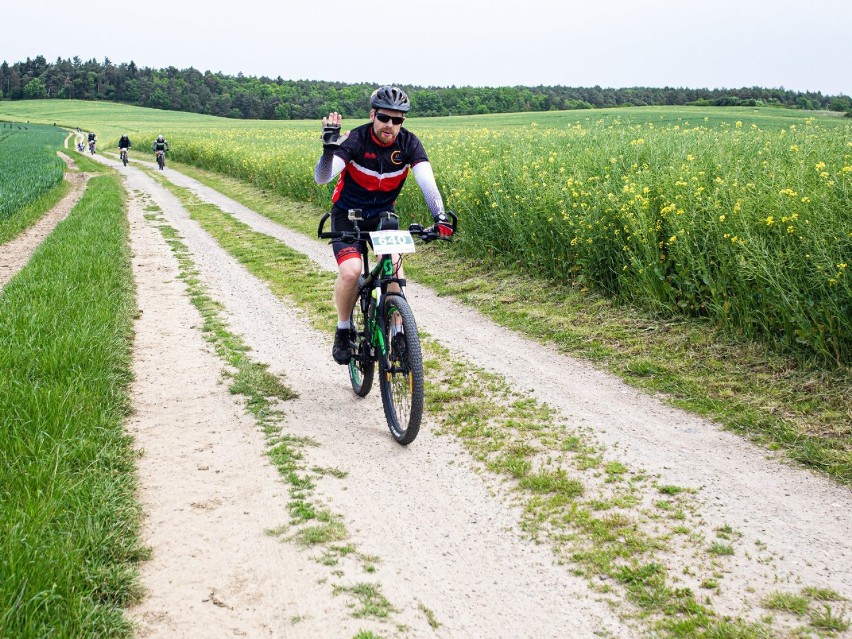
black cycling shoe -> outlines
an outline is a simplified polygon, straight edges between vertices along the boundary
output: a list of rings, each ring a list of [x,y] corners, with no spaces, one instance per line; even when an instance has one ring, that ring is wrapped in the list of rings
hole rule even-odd
[[[350,329],[337,329],[336,331],[332,354],[334,359],[338,364],[343,365],[347,364],[352,357],[352,353],[350,341]]]

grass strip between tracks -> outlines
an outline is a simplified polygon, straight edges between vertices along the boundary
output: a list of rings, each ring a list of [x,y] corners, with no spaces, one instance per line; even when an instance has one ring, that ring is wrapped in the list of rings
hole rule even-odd
[[[0,568],[0,637],[131,637],[132,631],[121,610],[140,596],[135,565],[147,554],[139,542],[140,509],[135,500],[134,449],[123,427],[130,405],[132,319],[136,311],[131,270],[123,192],[115,176],[90,179],[86,192],[71,213],[40,246],[28,265],[7,284],[0,297]]]
[[[723,617],[712,612],[712,599],[724,578],[726,556],[732,553],[738,534],[727,526],[715,531],[703,531],[691,492],[683,487],[659,485],[641,469],[630,469],[610,459],[586,436],[561,423],[550,409],[509,389],[502,380],[462,362],[453,362],[447,353],[427,337],[423,342],[427,377],[427,409],[442,425],[442,431],[459,438],[484,467],[507,480],[524,511],[522,526],[532,538],[549,541],[560,561],[566,562],[573,571],[589,578],[593,588],[616,605],[626,599],[634,606],[627,615],[645,618],[661,637],[691,637],[700,632],[722,639],[726,637],[746,639],[771,636],[771,619],[751,620]],[[298,305],[318,329],[330,333],[336,316],[330,299],[335,274],[321,270],[306,257],[270,237],[254,231],[214,205],[200,201],[190,191],[163,181],[196,221],[253,274],[267,283],[275,294]],[[692,557],[686,566],[673,559],[675,547]],[[815,627],[806,620],[803,631]]]

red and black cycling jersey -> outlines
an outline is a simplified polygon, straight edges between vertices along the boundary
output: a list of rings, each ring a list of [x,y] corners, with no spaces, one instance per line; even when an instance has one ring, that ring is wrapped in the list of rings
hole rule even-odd
[[[394,142],[383,146],[373,134],[371,122],[352,129],[347,138],[333,154],[345,162],[345,167],[340,174],[332,198],[335,207],[343,209],[362,209],[364,217],[393,209],[394,203],[400,192],[411,167],[421,162],[428,162],[428,157],[419,139],[411,132],[402,127]]]

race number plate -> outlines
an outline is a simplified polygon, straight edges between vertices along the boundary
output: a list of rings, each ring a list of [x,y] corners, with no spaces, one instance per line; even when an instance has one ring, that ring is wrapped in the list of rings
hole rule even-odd
[[[369,232],[376,255],[411,253],[415,252],[415,247],[413,238],[408,230],[381,230],[379,231]]]

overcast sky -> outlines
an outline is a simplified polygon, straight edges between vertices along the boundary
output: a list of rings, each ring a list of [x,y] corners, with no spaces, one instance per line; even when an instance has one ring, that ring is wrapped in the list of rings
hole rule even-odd
[[[134,62],[140,67],[172,67],[276,78],[439,86],[565,85],[569,86],[729,88],[751,86],[852,95],[852,0],[826,0],[812,4],[794,0],[456,0],[345,2],[341,0],[166,0],[119,2],[112,0],[45,0],[7,3],[0,11],[0,60],[12,63],[43,54],[51,63],[58,57]]]

